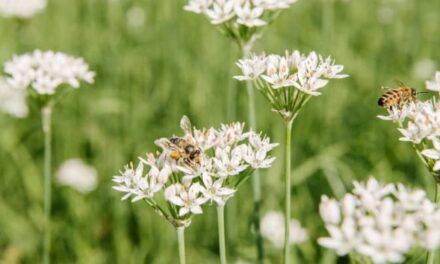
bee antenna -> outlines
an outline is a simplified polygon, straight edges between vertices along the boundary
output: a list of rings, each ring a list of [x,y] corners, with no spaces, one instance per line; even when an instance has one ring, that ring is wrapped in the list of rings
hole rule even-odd
[[[423,92],[417,92],[417,94],[425,94],[430,92],[425,92],[427,91]]]

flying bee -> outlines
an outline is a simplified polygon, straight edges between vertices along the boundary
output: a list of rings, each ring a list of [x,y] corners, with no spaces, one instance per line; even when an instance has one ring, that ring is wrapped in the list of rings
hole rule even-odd
[[[378,103],[379,106],[390,109],[393,107],[396,107],[400,109],[405,105],[416,100],[417,92],[414,88],[407,86],[400,81],[396,81],[396,83],[400,85],[398,88],[391,89],[389,90],[379,98]]]
[[[200,165],[201,159],[201,153],[202,153],[201,149],[190,142],[187,139],[179,137],[174,137],[169,139],[169,144],[167,144],[169,149],[173,151],[169,156],[171,158],[177,161],[181,159],[188,165],[192,167],[197,166],[195,165]]]

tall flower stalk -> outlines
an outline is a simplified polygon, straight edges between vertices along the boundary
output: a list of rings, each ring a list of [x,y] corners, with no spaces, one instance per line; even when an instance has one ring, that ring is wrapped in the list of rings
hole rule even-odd
[[[77,58],[58,52],[49,51],[43,52],[37,50],[32,53],[22,55],[14,57],[4,65],[4,71],[8,76],[6,80],[9,86],[20,91],[35,100],[40,107],[42,122],[42,131],[44,135],[44,163],[43,167],[44,181],[44,211],[45,219],[44,224],[43,253],[42,262],[46,264],[50,263],[51,233],[50,229],[51,225],[51,196],[52,168],[52,117],[53,107],[60,98],[63,92],[59,90],[70,91],[60,87],[66,85],[75,88],[79,88],[81,80],[93,84],[95,73],[89,70],[89,66],[81,58]],[[21,106],[21,109],[28,109]]]
[[[387,108],[388,114],[387,116],[378,115],[380,119],[394,122],[402,136],[399,141],[410,142],[416,153],[432,176],[435,181],[435,195],[434,199],[438,204],[439,200],[440,168],[440,107],[437,96],[425,101],[421,101],[415,98],[407,103],[392,105]],[[435,92],[440,92],[440,71],[437,71],[433,80],[426,81],[426,89]],[[426,263],[435,263],[435,252],[428,251],[427,256]],[[404,87],[411,90],[415,92],[414,88]]]
[[[261,37],[266,26],[272,23],[278,16],[281,10],[289,8],[296,0],[214,0],[189,0],[184,9],[188,11],[203,15],[226,36],[235,42],[240,49],[242,57],[246,57],[250,54],[257,39]],[[253,214],[253,220],[255,235],[255,239],[257,250],[257,259],[258,263],[262,264],[264,259],[264,253],[263,242],[260,229],[261,186],[259,173],[257,170],[252,177],[253,201],[254,205]],[[255,98],[251,82],[246,82],[246,88],[248,99],[248,121],[251,128],[256,130]],[[236,108],[236,96],[231,96],[236,93],[233,86],[229,86],[227,107],[228,105],[228,119],[235,119],[234,113]]]
[[[43,263],[50,263],[51,234],[51,187],[52,173],[51,169],[52,161],[52,106],[49,102],[48,105],[42,107],[41,111],[42,119],[42,129],[44,136],[44,203],[45,225],[44,241],[43,250],[44,254],[43,259]]]
[[[343,78],[348,76],[340,73],[343,69],[343,65],[335,65],[333,60],[329,57],[325,59],[313,52],[308,55],[301,54],[298,50],[291,53],[287,52],[284,56],[276,55],[255,55],[239,60],[237,64],[242,71],[242,75],[233,77],[241,81],[253,81],[255,86],[270,103],[274,112],[276,112],[282,117],[285,127],[285,204],[285,219],[284,264],[290,264],[290,251],[289,242],[290,228],[289,221],[291,213],[291,132],[293,123],[303,106],[308,102],[310,98],[321,94],[319,90],[326,86],[329,80]]]
[[[275,159],[267,154],[278,144],[271,144],[268,139],[252,131],[243,132],[244,125],[239,123],[224,124],[218,129],[201,129],[193,128],[188,118],[184,116],[181,120],[180,124],[184,133],[181,137],[159,138],[155,143],[162,150],[156,155],[147,153],[147,158],[139,158],[139,164],[135,170],[132,164],[128,165],[112,180],[116,183],[114,190],[126,193],[122,199],[126,199],[133,195],[133,201],[145,200],[156,212],[176,228],[178,235],[180,258],[181,263],[185,263],[184,242],[184,229],[189,226],[193,215],[201,214],[203,205],[216,205],[218,214],[219,244],[221,264],[226,264],[226,253],[224,215],[224,207],[226,203],[235,193],[241,184],[247,180],[254,170],[271,166]],[[150,168],[148,172],[144,173],[144,165]]]

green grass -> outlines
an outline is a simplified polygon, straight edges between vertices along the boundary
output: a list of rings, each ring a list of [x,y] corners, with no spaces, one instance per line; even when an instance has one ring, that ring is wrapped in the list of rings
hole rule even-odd
[[[245,87],[231,78],[240,71],[234,64],[239,54],[238,48],[201,17],[181,10],[186,1],[82,0],[50,0],[48,9],[25,23],[9,19],[0,19],[0,62],[5,62],[15,53],[30,52],[36,48],[57,50],[83,57],[97,73],[96,83],[72,92],[58,105],[54,114],[54,169],[65,159],[80,157],[96,167],[99,173],[99,188],[87,196],[53,184],[53,263],[176,263],[178,259],[176,237],[173,228],[142,203],[119,202],[120,194],[111,190],[111,178],[123,165],[148,151],[155,150],[154,139],[179,132],[179,119],[185,113],[198,126],[215,126],[226,121],[227,86],[235,85],[238,90],[237,120],[247,121]],[[304,52],[313,50],[334,57],[338,63],[345,65],[350,78],[331,82],[322,96],[313,99],[302,111],[293,128],[293,213],[310,231],[312,239],[294,250],[299,263],[335,263],[336,256],[318,247],[313,240],[326,234],[317,212],[320,194],[340,196],[351,187],[352,180],[364,180],[371,174],[384,181],[398,181],[424,188],[433,193],[434,183],[409,145],[398,141],[398,133],[392,124],[377,119],[376,115],[384,112],[376,105],[382,84],[392,86],[395,78],[420,89],[424,89],[424,80],[412,74],[415,62],[428,58],[440,65],[440,2],[433,0],[344,1],[340,0],[301,0],[282,14],[254,49],[258,52],[281,53],[286,49],[299,49]],[[43,143],[38,109],[33,105],[31,114],[26,120],[16,120],[0,115],[0,263],[38,263],[41,257],[43,212],[42,203],[42,173]],[[250,183],[240,190],[231,205],[238,215],[228,223],[229,259],[253,259],[255,252],[250,225],[252,205]],[[217,227],[214,208],[206,208],[204,216],[196,217],[186,233],[188,263],[218,263]],[[262,173],[263,187],[263,211],[283,208],[282,147],[273,153],[279,158],[273,168]],[[262,96],[257,97],[257,127],[277,142],[283,141],[282,121],[272,112]],[[126,26],[126,11],[135,5],[145,9],[146,22],[144,27],[133,29]],[[283,251],[274,249],[266,242],[269,263],[278,263]],[[384,8],[391,10],[395,16],[389,24],[381,23],[377,13]]]

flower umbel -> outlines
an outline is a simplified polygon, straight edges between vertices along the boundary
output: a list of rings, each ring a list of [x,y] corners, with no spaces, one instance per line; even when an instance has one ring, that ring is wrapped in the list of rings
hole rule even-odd
[[[69,186],[74,189],[82,193],[87,193],[92,191],[96,189],[97,183],[97,174],[96,169],[86,164],[80,159],[71,159],[66,161],[61,165],[56,174],[57,179],[58,183],[62,185]]]
[[[284,230],[283,226],[284,220],[284,216],[282,212],[273,211],[269,211],[263,216],[261,224],[261,230],[263,237],[271,242],[275,248],[282,248],[284,244]],[[298,220],[294,219],[290,219],[290,236],[289,244],[293,245],[301,243],[308,239],[308,234],[306,230],[302,227]]]
[[[26,19],[31,17],[45,9],[47,5],[47,0],[0,0],[0,16],[9,17],[16,17]]]
[[[345,255],[349,253],[355,253],[368,257],[373,263],[392,263],[403,262],[407,253],[411,250],[417,248],[424,248],[430,250],[438,248],[440,244],[440,239],[431,239],[434,234],[440,234],[440,210],[437,205],[429,200],[423,190],[410,189],[399,183],[395,184],[381,184],[372,177],[365,183],[355,182],[352,193],[348,193],[339,201],[323,196],[320,207],[320,214],[329,233],[329,237],[321,238],[317,241],[320,245],[334,250],[340,255]]]
[[[233,77],[241,81],[246,80],[253,80],[257,88],[266,98],[272,106],[274,111],[278,112],[286,121],[290,121],[294,119],[300,110],[308,101],[313,96],[317,96],[321,94],[321,89],[327,85],[330,79],[337,79],[349,77],[345,74],[342,74],[343,66],[335,64],[334,60],[330,57],[324,58],[313,51],[307,55],[301,53],[296,50],[290,53],[288,51],[284,56],[276,55],[253,55],[248,58],[243,58],[237,62],[237,66],[242,70],[242,75]]]
[[[181,127],[184,135],[180,137],[163,138],[156,140],[156,144],[162,149],[157,155],[147,154],[147,158],[141,158],[135,170],[133,164],[128,165],[113,179],[115,183],[114,190],[125,193],[122,199],[132,198],[133,202],[144,200],[157,212],[176,227],[189,225],[193,215],[201,214],[203,204],[212,203],[222,206],[235,194],[239,185],[256,169],[270,167],[275,158],[269,156],[268,152],[277,145],[270,143],[268,138],[263,138],[253,132],[243,133],[243,124],[237,123],[222,125],[220,129],[201,129],[193,128],[188,118],[184,116],[181,121]],[[258,157],[258,163],[253,159],[244,158],[247,156]],[[144,167],[148,167],[147,172],[144,172]]]
[[[61,84],[66,84],[74,88],[79,88],[81,80],[93,84],[95,73],[89,70],[89,66],[85,63],[83,59],[70,56],[60,52],[48,51],[44,52],[36,50],[32,53],[26,54],[18,56],[14,54],[13,58],[5,63],[4,68],[5,73],[9,75],[8,82],[14,87],[18,89],[25,89],[30,86],[38,95],[53,95]]]
[[[282,9],[288,8],[297,0],[189,0],[184,9],[191,12],[204,15],[212,24],[216,25],[228,36],[237,41],[240,45],[245,46],[259,36],[263,27],[271,23]]]

